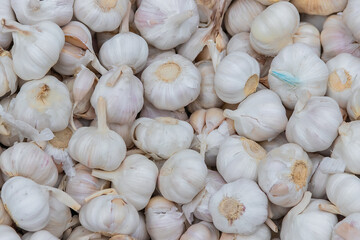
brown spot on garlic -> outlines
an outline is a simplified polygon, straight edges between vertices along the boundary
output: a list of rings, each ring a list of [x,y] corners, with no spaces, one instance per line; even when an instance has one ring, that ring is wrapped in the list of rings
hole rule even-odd
[[[251,140],[244,137],[241,137],[241,141],[243,146],[245,150],[250,156],[254,158],[258,161],[266,157],[266,151],[257,143]]]
[[[97,0],[97,2],[100,8],[101,7],[105,12],[106,10],[106,12],[111,10],[111,9],[115,7],[118,1],[116,0]]]
[[[292,181],[296,184],[297,191],[298,190],[306,186],[307,182],[308,174],[308,168],[306,162],[299,160],[295,162],[295,163],[292,167],[291,173],[291,177]]]
[[[173,62],[168,62],[159,66],[155,73],[159,79],[165,82],[169,83],[174,81],[179,76],[181,72],[181,68],[177,63]]]
[[[244,92],[246,96],[247,96],[255,92],[259,82],[259,76],[257,74],[253,74],[247,81],[244,88]]]
[[[157,119],[157,120],[163,123],[171,125],[177,125],[179,122],[177,119],[169,117],[160,117],[158,118]]]
[[[351,88],[352,82],[352,77],[349,73],[349,72],[344,69],[343,69],[339,71],[340,72],[335,71],[330,74],[329,78],[328,87],[335,91],[340,92],[345,90]],[[340,77],[339,74],[344,75],[346,78],[346,82],[344,83],[342,82]]]
[[[45,100],[48,96],[50,91],[50,87],[46,84],[43,84],[41,88],[40,86],[40,90],[37,95],[37,99],[43,102],[45,101]]]
[[[233,198],[227,197],[225,197],[220,203],[218,209],[219,207],[219,212],[224,216],[226,217],[229,222],[230,225],[232,225],[233,221],[238,219],[245,211],[245,206],[237,200]]]
[[[73,133],[70,128],[65,128],[65,129],[59,132],[55,132],[54,135],[55,135],[53,139],[49,141],[50,144],[56,148],[61,149],[66,149]]]

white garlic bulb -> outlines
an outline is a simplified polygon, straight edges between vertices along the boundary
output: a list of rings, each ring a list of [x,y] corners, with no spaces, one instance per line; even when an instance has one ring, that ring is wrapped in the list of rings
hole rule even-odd
[[[270,151],[265,158],[259,163],[258,174],[258,182],[260,187],[267,195],[270,201],[275,204],[284,207],[292,207],[299,203],[308,187],[308,183],[310,179],[312,171],[312,163],[307,154],[298,144],[289,143],[281,146]]]
[[[312,239],[327,240],[331,238],[332,230],[337,222],[337,218],[335,214],[330,213],[322,211],[318,208],[319,204],[325,204],[329,202],[325,200],[319,199],[311,200],[311,192],[306,192],[301,202],[290,210],[283,220],[282,225],[281,231],[280,235],[282,240],[294,240],[292,239],[305,240]]]
[[[294,108],[299,96],[302,91],[306,90],[313,96],[323,96],[326,92],[329,73],[328,69],[325,63],[312,51],[310,47],[302,43],[298,43],[288,46],[281,50],[279,54],[273,59],[269,73],[268,79],[271,90],[275,91],[280,97],[283,103],[287,108],[292,109]]]
[[[191,225],[187,230],[181,237],[180,240],[219,240],[219,236],[220,236],[219,232],[212,223],[211,223],[203,221],[196,224]]]
[[[68,146],[68,151],[71,157],[75,160],[90,168],[97,168],[109,171],[114,170],[119,167],[126,154],[126,146],[122,137],[115,132],[109,129],[106,122],[106,110],[107,104],[103,97],[99,97],[98,100],[97,110],[98,122],[98,127],[84,127],[77,129],[70,139]]]
[[[143,86],[140,80],[134,76],[130,67],[124,65],[120,67],[112,69],[102,76],[96,86],[91,99],[91,103],[95,110],[98,111],[97,104],[99,97],[103,97],[107,103],[106,109],[107,113],[107,120],[112,123],[125,124],[129,123],[135,120],[136,116],[142,108],[144,100],[143,95]]]
[[[17,76],[24,80],[38,79],[43,78],[50,69],[58,61],[60,52],[64,45],[65,39],[64,34],[59,26],[53,22],[45,21],[32,25],[22,25],[14,21],[3,18],[1,23],[3,32],[11,32],[13,37],[14,45],[11,50],[14,66],[14,70]]]
[[[171,202],[160,196],[156,196],[151,199],[145,209],[146,225],[147,230],[149,234],[152,239],[161,240],[178,240],[184,231],[185,225],[184,226],[185,220],[183,214],[173,202]]]
[[[343,12],[343,19],[345,23],[352,33],[356,40],[360,41],[360,29],[358,26],[359,22],[360,24],[359,11],[359,2],[355,0],[344,0],[340,1],[332,1],[335,2],[341,2],[344,8],[346,5],[346,7]]]
[[[6,212],[5,208],[1,199],[0,200],[0,225],[7,225],[11,226],[13,222],[11,218],[7,212]]]
[[[140,5],[135,14],[135,23],[137,28],[148,43],[156,47],[156,48],[164,50],[173,48],[182,43],[186,42],[195,31],[199,23],[199,15],[196,4],[194,0],[172,0],[164,2],[160,0],[142,0]]]
[[[360,120],[360,89],[356,89],[355,91],[354,89],[348,100],[346,109],[349,117],[352,121],[356,120]]]
[[[321,199],[325,199],[326,195],[326,183],[329,176],[329,174],[323,172],[322,165],[323,156],[319,154],[316,154],[310,153],[309,156],[313,164],[313,173],[310,180],[308,187],[308,192],[309,190],[312,194],[313,198]]]
[[[30,0],[11,0],[11,6],[15,13],[18,21],[23,24],[33,25],[43,21],[51,21],[55,23],[60,26],[67,24],[72,19],[73,15],[73,6],[74,0],[58,0],[52,1]]]
[[[23,240],[61,240],[49,232],[45,230],[40,230],[42,231],[39,231],[32,233],[29,232],[25,234],[24,235],[22,239]]]
[[[314,15],[331,15],[329,14],[340,12],[344,10],[348,2],[348,0],[292,0],[291,3],[294,4],[300,13],[304,13]]]
[[[343,121],[342,115],[339,106],[335,100],[329,97],[316,97],[318,96],[311,97],[308,95],[302,95],[299,99],[295,106],[294,112],[292,114],[286,127],[286,137],[289,142],[299,144],[306,152],[316,152],[325,150],[331,146],[338,134],[337,129]]]
[[[15,15],[13,11],[12,10],[11,4],[11,0],[7,0],[3,1],[0,7],[0,16],[5,19],[11,20],[15,20]],[[9,33],[5,33],[1,31],[0,34],[0,47],[6,49],[9,47],[12,42],[12,35],[9,31]]]
[[[258,173],[257,168],[258,168],[258,164],[262,159],[266,157],[266,152],[260,145],[255,142],[244,137],[233,135],[226,138],[224,142],[220,145],[219,152],[217,156],[216,163],[217,169],[224,179],[228,182],[232,182],[241,178],[245,178],[250,179],[256,181]]]
[[[179,109],[175,111],[162,110],[158,109],[151,104],[150,102],[145,99],[144,100],[144,104],[139,116],[142,117],[149,118],[166,117],[170,117],[175,118],[181,120],[188,120],[188,117],[186,112],[184,108]]]
[[[260,70],[258,62],[253,58],[246,53],[237,51],[231,53],[224,58],[217,67],[214,82],[215,89],[216,93],[221,100],[227,103],[232,103],[230,104],[238,103],[245,99],[249,95],[256,91],[257,86],[259,81]]]
[[[194,101],[200,95],[201,75],[199,71],[193,63],[180,55],[174,53],[174,55],[158,60],[149,65],[143,72],[141,78],[144,84],[145,94],[146,99],[153,104],[156,108],[166,110],[171,110],[173,111],[183,107]]]
[[[331,240],[337,240],[356,239],[359,235],[360,237],[360,213],[353,213],[349,215],[344,219],[336,224],[334,227]]]
[[[10,52],[3,50],[0,46],[0,96],[3,96],[9,92],[11,93],[9,94],[14,94],[17,89],[18,83],[18,78],[14,71],[13,63]]]
[[[161,168],[159,173],[158,182],[158,187],[161,194],[167,199],[175,202],[181,204],[189,203],[202,189],[205,185],[205,181],[207,174],[207,167],[202,156],[198,152],[189,149],[185,149],[178,152],[172,155],[164,164]]]
[[[294,35],[293,39],[294,43],[303,43],[308,45],[313,51],[315,53],[320,57],[321,51],[320,33],[318,29],[313,25],[309,23],[305,22],[301,22],[298,29]]]
[[[104,179],[112,182],[112,187],[116,189],[117,192],[126,198],[126,201],[133,205],[138,211],[146,207],[155,189],[158,173],[158,169],[154,162],[151,161],[146,157],[140,154],[134,154],[125,158],[119,168],[111,172],[95,170],[92,171],[92,175],[98,178]],[[142,184],[138,185],[140,181]]]
[[[85,0],[74,0],[74,16],[79,20],[88,26],[92,31],[97,32],[112,31],[119,27],[128,7],[129,0]]]
[[[0,230],[1,234],[0,236],[0,240],[22,240],[13,228],[6,225],[0,225]]]
[[[222,233],[221,238],[218,240],[270,240],[271,238],[271,232],[269,228],[264,224],[262,224],[253,234],[249,235],[232,234],[226,233]]]
[[[150,240],[150,237],[147,231],[145,222],[145,218],[144,213],[140,212],[139,213],[139,224],[135,232],[130,235],[137,240]]]
[[[193,130],[190,124],[184,121],[168,117],[159,117],[154,119],[146,118],[140,118],[135,121],[131,129],[131,136],[134,143],[137,147],[148,153],[152,156],[158,159],[161,158],[166,159],[170,157],[177,152],[181,150],[189,148],[191,144],[194,135]]]
[[[286,116],[286,111],[284,106],[283,106],[279,97],[276,93],[268,89],[264,89],[253,94],[248,97],[242,102],[239,105],[237,109],[233,111],[228,109],[224,110],[224,116],[234,120],[235,128],[236,132],[241,136],[244,136],[255,141],[263,141],[272,139],[285,130],[288,120]]]
[[[267,207],[268,209],[268,201],[265,194],[260,189],[256,182],[248,179],[239,179],[239,180],[223,185],[210,199],[209,207],[215,227],[221,231],[227,233],[235,233],[249,235],[253,233],[266,221],[268,214]]]
[[[293,36],[297,30],[300,22],[300,17],[298,12],[294,5],[290,4],[291,3],[281,1],[274,4],[268,7],[256,17],[253,21],[251,26],[250,39],[250,43],[254,50],[261,54],[269,56],[274,56],[278,54],[281,49],[288,45],[293,43]],[[273,24],[268,24],[271,22]]]
[[[31,179],[39,184],[43,185],[54,186],[57,181],[58,177],[57,169],[50,155],[46,154],[41,148],[34,143],[28,143],[25,142],[21,143],[17,143],[13,146],[7,149],[1,154],[0,159],[0,167],[2,172],[8,177],[17,176],[21,176],[26,177]]]
[[[266,151],[267,152],[268,152],[277,147],[279,147],[284,144],[288,143],[287,139],[286,138],[285,132],[284,132],[280,134],[275,138],[269,141],[263,141],[259,143]]]

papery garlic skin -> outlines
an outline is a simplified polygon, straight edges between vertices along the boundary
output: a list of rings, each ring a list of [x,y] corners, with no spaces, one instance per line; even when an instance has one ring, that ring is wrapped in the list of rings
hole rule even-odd
[[[344,0],[338,2],[342,2],[345,6],[346,3],[346,7],[344,11],[343,12],[343,19],[345,23],[350,30],[357,41],[360,41],[360,28],[358,27],[360,22],[359,13],[359,2],[355,0],[348,0],[346,1]]]
[[[270,201],[275,204],[284,207],[291,207],[299,203],[302,198],[304,193],[307,189],[309,180],[310,180],[312,169],[312,163],[307,154],[298,144],[289,143],[281,146],[270,151],[265,158],[259,163],[258,174],[258,182],[260,187],[267,195]]]
[[[232,103],[230,104],[238,103],[245,99],[249,95],[255,92],[257,86],[259,81],[260,70],[258,62],[253,58],[246,53],[237,51],[227,55],[219,64],[216,70],[214,82],[215,89],[216,93],[221,100],[227,103]]]
[[[266,221],[268,214],[267,209],[268,205],[268,201],[265,194],[260,189],[256,182],[248,179],[239,179],[239,180],[226,184],[211,197],[209,207],[215,227],[221,231],[227,233],[235,233],[249,235],[253,233]]]
[[[181,204],[189,203],[202,189],[205,185],[205,181],[207,174],[207,167],[205,163],[204,158],[197,152],[193,150],[187,149],[186,150],[182,150],[172,155],[164,164],[160,170],[158,180],[158,187],[162,195],[167,199],[175,202]]]
[[[142,36],[146,39],[148,43],[159,49],[164,50],[173,48],[182,43],[186,42],[195,31],[199,23],[199,15],[196,4],[194,0],[173,0],[165,2],[158,0],[143,0],[140,5],[135,14],[135,23]]]
[[[70,22],[73,16],[73,6],[74,0],[58,0],[48,1],[34,0],[36,1],[28,0],[11,0],[11,5],[16,15],[18,21],[23,24],[33,25],[43,21],[51,21],[55,23],[60,26],[62,26]]]
[[[336,224],[334,227],[331,240],[338,240],[355,239],[359,236],[360,232],[360,213],[353,213],[349,215],[344,219]]]
[[[14,20],[15,20],[15,15],[12,9],[11,4],[11,0],[6,0],[4,1],[3,1],[0,7],[0,16],[5,19]],[[0,46],[5,49],[7,49],[10,45],[12,41],[12,34],[10,33],[5,33],[1,32],[0,35]]]
[[[188,120],[189,117],[188,117],[186,112],[184,108],[174,111],[162,110],[158,109],[151,104],[150,102],[145,99],[143,107],[140,113],[139,117],[151,118],[153,119],[159,117],[170,117],[175,118],[181,120]]]
[[[0,236],[0,240],[22,240],[13,228],[6,225],[0,225],[0,230],[1,234]]]
[[[72,231],[70,235],[66,240],[77,240],[83,238],[85,238],[85,240],[108,240],[108,238],[106,237],[101,237],[103,236],[99,233],[95,233],[88,230],[82,226],[78,226]]]
[[[150,240],[150,237],[147,231],[146,226],[144,213],[140,212],[139,213],[139,224],[135,232],[131,234],[132,237],[138,240]]]
[[[0,96],[3,96],[9,92],[11,93],[9,94],[14,94],[17,89],[18,83],[18,78],[14,71],[14,66],[11,57],[10,53],[1,49],[0,50]]]
[[[284,106],[283,106],[279,97],[274,91],[266,89],[257,92],[247,97],[244,101],[240,103],[237,109],[233,111],[228,109],[224,110],[224,116],[234,120],[235,130],[240,135],[255,141],[263,141],[272,139],[285,130],[288,120],[286,116],[286,111]]]
[[[348,100],[347,105],[347,112],[349,117],[352,121],[356,120],[360,120],[360,89],[357,89],[353,91]]]
[[[242,235],[236,234],[222,233],[220,239],[218,240],[270,240],[271,238],[271,232],[269,228],[264,224],[262,224],[253,234],[249,235]]]
[[[294,35],[293,39],[294,43],[303,43],[308,45],[313,51],[315,53],[320,57],[321,51],[320,33],[318,29],[313,25],[309,23],[305,22],[301,22],[298,29]]]
[[[74,16],[79,20],[88,26],[92,31],[97,32],[112,31],[118,28],[126,12],[128,5],[129,0],[115,0],[109,1],[85,0],[87,1],[79,0],[74,0]]]
[[[200,95],[201,75],[199,71],[193,63],[180,55],[176,54],[166,58],[158,60],[149,65],[142,73],[141,78],[144,84],[145,94],[146,99],[153,104],[156,108],[164,110],[171,110],[173,111],[184,107],[195,100]]]
[[[300,17],[298,12],[294,5],[290,4],[291,3],[281,1],[271,5],[258,15],[253,21],[251,26],[250,39],[250,43],[254,50],[261,54],[268,56],[274,56],[278,54],[281,49],[288,45],[293,43],[293,36],[297,30],[300,22]]]
[[[187,230],[181,237],[180,240],[219,240],[219,236],[220,236],[219,232],[212,223],[208,223],[208,222],[203,221],[196,224],[191,225]]]
[[[325,199],[326,197],[326,183],[329,176],[329,174],[323,172],[320,165],[324,157],[322,155],[318,154],[311,154],[310,152],[309,156],[313,164],[313,173],[310,180],[308,187],[308,192],[309,190],[312,194],[313,198],[321,199]]]
[[[268,79],[271,90],[275,91],[280,97],[285,107],[292,109],[294,108],[299,96],[302,91],[306,90],[313,96],[323,96],[326,92],[329,73],[327,66],[308,46],[302,43],[297,43],[286,47],[280,51],[278,55],[273,59],[269,73]]]
[[[347,5],[348,1],[349,0],[314,0],[316,1],[310,0],[292,0],[291,3],[295,5],[295,6],[299,11],[300,13],[304,13],[314,15],[331,15],[329,14],[340,12],[344,10]]]
[[[5,208],[1,199],[0,200],[0,225],[6,225],[10,226],[14,223],[13,222],[11,218],[7,212],[6,212]]]

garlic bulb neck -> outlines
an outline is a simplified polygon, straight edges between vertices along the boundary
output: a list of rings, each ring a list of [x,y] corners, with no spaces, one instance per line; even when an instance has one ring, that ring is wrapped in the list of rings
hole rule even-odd
[[[5,32],[17,32],[24,35],[29,35],[33,34],[33,30],[31,26],[23,25],[15,21],[6,19],[3,18],[1,21],[2,31]]]
[[[108,126],[107,127],[106,114],[106,102],[104,98],[99,96],[97,106],[98,125],[98,130],[101,131],[105,132],[110,130]]]

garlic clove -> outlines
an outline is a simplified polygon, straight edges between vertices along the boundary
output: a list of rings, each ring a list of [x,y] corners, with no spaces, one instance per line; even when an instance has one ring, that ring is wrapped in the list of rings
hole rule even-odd
[[[197,111],[193,113],[192,113],[189,119],[189,122],[194,129],[197,134],[203,133],[202,132],[202,131],[205,125],[206,117],[206,111],[205,109],[201,109]]]
[[[345,8],[347,4],[347,0],[329,0],[331,1],[323,0],[292,0],[291,3],[294,4],[299,11],[300,13],[304,13],[314,15],[329,15],[333,13],[342,12]]]
[[[0,231],[2,234],[0,236],[0,240],[21,240],[20,236],[19,236],[13,228],[6,225],[0,225]]]
[[[204,239],[211,240],[218,240],[220,235],[219,232],[212,223],[208,223],[208,222],[203,221],[196,224],[191,225],[183,235],[181,236],[180,240],[206,240]]]
[[[347,103],[347,112],[351,120],[360,120],[360,90],[358,89],[357,89],[353,91],[353,92],[350,96]]]
[[[321,52],[320,33],[318,29],[313,25],[309,23],[305,22],[301,22],[298,29],[294,35],[293,39],[294,43],[302,43],[306,44],[311,47],[311,48],[320,58]]]

